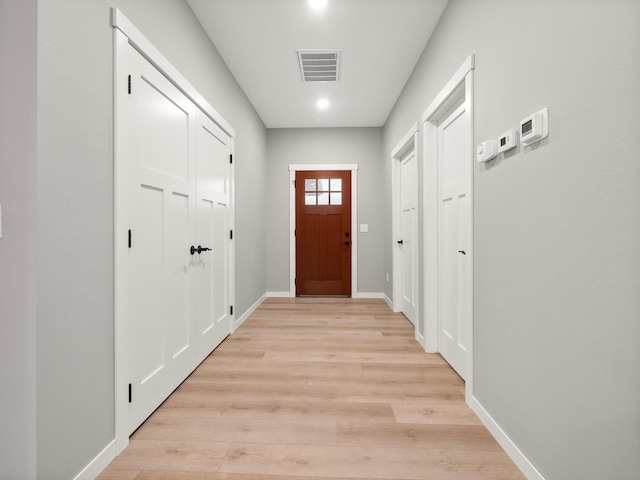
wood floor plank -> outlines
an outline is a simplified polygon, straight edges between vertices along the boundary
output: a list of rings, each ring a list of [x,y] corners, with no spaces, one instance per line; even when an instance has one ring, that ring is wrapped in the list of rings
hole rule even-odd
[[[333,385],[337,386],[358,384],[367,385],[402,385],[407,386],[444,385],[463,386],[461,379],[447,371],[441,372],[433,371],[429,372],[422,368],[408,368],[404,366],[399,366],[395,369],[373,370],[364,370],[360,368],[313,368],[317,365],[268,364],[264,363],[261,368],[253,368],[249,371],[232,368],[225,371],[216,371],[212,376],[212,370],[200,370],[191,376],[191,383],[250,384],[266,384],[281,383],[315,385]]]
[[[135,440],[169,440],[183,442],[187,441],[206,442],[230,442],[245,441],[261,443],[278,443],[318,445],[336,444],[336,422],[314,422],[306,421],[302,424],[298,422],[273,421],[258,419],[211,417],[179,417],[153,416],[136,431],[134,436]]]
[[[438,354],[426,354],[415,340],[414,327],[400,314],[393,313],[383,300],[321,298],[285,299],[267,299],[245,322],[236,333],[224,341],[132,436],[128,448],[105,469],[99,480],[357,480],[368,479],[391,480],[431,479],[520,480],[523,476],[464,402],[464,382]]]
[[[441,385],[407,386],[385,385],[349,385],[338,388],[333,385],[304,385],[292,382],[273,384],[224,384],[197,382],[192,382],[176,393],[184,396],[185,403],[191,400],[203,402],[207,397],[213,396],[219,400],[223,399],[248,400],[254,399],[258,396],[266,401],[279,399],[309,401],[317,400],[345,402],[371,402],[375,403],[386,402],[392,403],[409,402],[420,402],[431,399],[442,400],[464,400],[464,387],[456,385]]]
[[[111,466],[99,475],[99,480],[136,480],[141,472],[136,470],[123,470],[114,468]]]
[[[203,442],[164,440],[148,440],[137,438],[110,465],[110,470],[122,470],[126,471],[139,470],[169,471],[177,468],[186,471],[217,471],[221,464],[229,448],[229,442]]]
[[[239,473],[224,473],[184,472],[177,471],[167,472],[162,472],[146,471],[140,473],[135,480],[293,480],[300,477],[294,477],[287,475],[247,474]],[[363,480],[360,478],[350,477],[304,476],[304,480]],[[395,478],[386,478],[377,480],[405,480],[397,477]],[[111,480],[121,480],[115,477]]]
[[[359,421],[374,420],[380,422],[395,422],[395,416],[389,403],[363,403],[310,401],[304,402],[272,402],[252,401],[250,402],[234,402],[222,415],[226,417],[241,418],[274,418],[289,421],[295,420],[304,422],[309,421],[318,422]]]
[[[416,363],[424,365],[437,364],[441,364],[441,360],[433,357],[429,357],[417,351],[410,353],[400,351],[392,352],[353,352],[349,351],[337,352],[330,352],[310,352],[297,360],[301,362],[337,362],[341,363],[360,362],[364,364],[371,363],[408,364]],[[265,360],[272,361],[291,361],[297,357],[289,352],[269,351],[264,354]]]
[[[433,479],[444,480],[455,479],[491,480],[525,478],[521,475],[515,475],[503,452],[477,452],[388,448],[340,447],[319,447],[284,445],[233,444],[219,471],[232,473],[284,475],[296,478],[305,478],[309,476],[346,477],[369,479],[401,478],[406,480]]]
[[[482,425],[459,425],[371,423],[340,422],[338,426],[338,445],[432,449],[443,449],[473,451],[496,451],[498,446],[495,440]]]
[[[418,424],[466,425],[481,425],[480,420],[466,404],[462,404],[448,401],[439,403],[432,402],[428,405],[424,404],[392,404],[391,406],[397,423]]]

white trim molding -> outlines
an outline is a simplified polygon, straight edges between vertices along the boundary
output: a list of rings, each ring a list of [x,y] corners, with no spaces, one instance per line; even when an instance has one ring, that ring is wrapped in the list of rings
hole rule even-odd
[[[471,127],[471,145],[473,145],[474,130],[473,71],[476,66],[473,53],[463,63],[431,103],[422,115],[423,129],[423,171],[422,178],[423,200],[422,204],[423,234],[423,269],[424,275],[422,312],[425,325],[425,334],[424,345],[426,352],[438,352],[438,268],[438,191],[439,187],[438,176],[438,131],[437,122],[450,103],[456,98],[462,88],[470,103]],[[472,395],[473,371],[471,366],[466,384],[467,399]],[[470,340],[471,348],[469,358],[473,356],[472,349],[473,339]],[[470,152],[470,161],[473,161],[473,152]]]
[[[267,298],[289,298],[291,297],[290,292],[267,292],[266,295]]]
[[[383,297],[382,297],[392,310],[393,310],[393,303],[386,294],[383,294]]]
[[[270,294],[263,294],[251,307],[239,317],[235,319],[233,326],[234,333],[255,311],[266,299]]]
[[[290,288],[289,297],[296,297],[296,291],[295,281],[296,273],[296,252],[295,229],[296,222],[295,213],[295,179],[297,171],[351,171],[351,231],[356,233],[358,224],[357,211],[358,187],[357,174],[360,167],[356,164],[293,164],[289,165],[290,179],[290,279]],[[352,280],[351,285],[352,298],[356,298],[357,293],[358,251],[358,235],[352,235],[351,276]]]
[[[543,476],[511,439],[474,396],[467,402],[472,409],[499,444],[528,480],[545,480]]]
[[[393,150],[391,154],[392,190],[392,265],[393,279],[392,290],[393,300],[391,304],[393,312],[400,312],[402,308],[402,280],[403,276],[402,267],[402,257],[399,249],[395,242],[402,237],[401,217],[398,213],[401,208],[401,162],[409,153],[414,153],[418,166],[418,173],[421,168],[420,163],[421,159],[418,155],[419,127],[416,122],[410,128]],[[424,336],[419,333],[422,320],[420,297],[416,298],[415,336],[418,342],[424,347]],[[417,216],[421,218],[421,206],[418,202],[417,209]],[[417,284],[417,291],[420,292],[420,273],[418,273]]]
[[[114,439],[79,473],[75,476],[73,480],[94,480],[109,464],[117,456],[116,447],[116,440]]]
[[[384,293],[380,292],[357,292],[356,294],[352,295],[352,298],[363,299],[383,299],[385,298]]]
[[[165,76],[181,91],[221,128],[231,137],[235,137],[235,131],[215,109],[186,79],[134,25],[119,9],[113,7],[111,10],[111,23],[113,28],[118,30],[126,36],[129,43],[137,50]]]
[[[459,86],[465,81],[468,73],[475,69],[475,58],[474,54],[471,54],[458,69],[423,113],[422,118],[422,123],[427,122],[446,102],[446,101],[457,88]]]

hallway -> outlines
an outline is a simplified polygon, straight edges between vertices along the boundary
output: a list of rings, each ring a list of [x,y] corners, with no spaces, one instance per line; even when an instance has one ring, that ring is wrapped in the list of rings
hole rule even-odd
[[[128,448],[99,476],[100,480],[195,479],[199,480],[368,479],[520,479],[524,477],[464,402],[464,383],[439,355],[426,354],[414,339],[414,327],[400,314],[394,314],[383,300],[365,300],[322,298],[267,299],[231,337],[227,338],[133,435]]]

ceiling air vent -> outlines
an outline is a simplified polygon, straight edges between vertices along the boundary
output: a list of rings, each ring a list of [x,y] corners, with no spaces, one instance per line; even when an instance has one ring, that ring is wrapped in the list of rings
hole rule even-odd
[[[304,82],[335,82],[339,80],[340,76],[340,68],[341,50],[298,50],[297,52],[301,74]]]

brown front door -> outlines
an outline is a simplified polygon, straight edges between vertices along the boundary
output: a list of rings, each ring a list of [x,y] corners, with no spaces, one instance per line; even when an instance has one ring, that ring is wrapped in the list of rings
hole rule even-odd
[[[351,295],[351,171],[296,171],[296,295]]]

